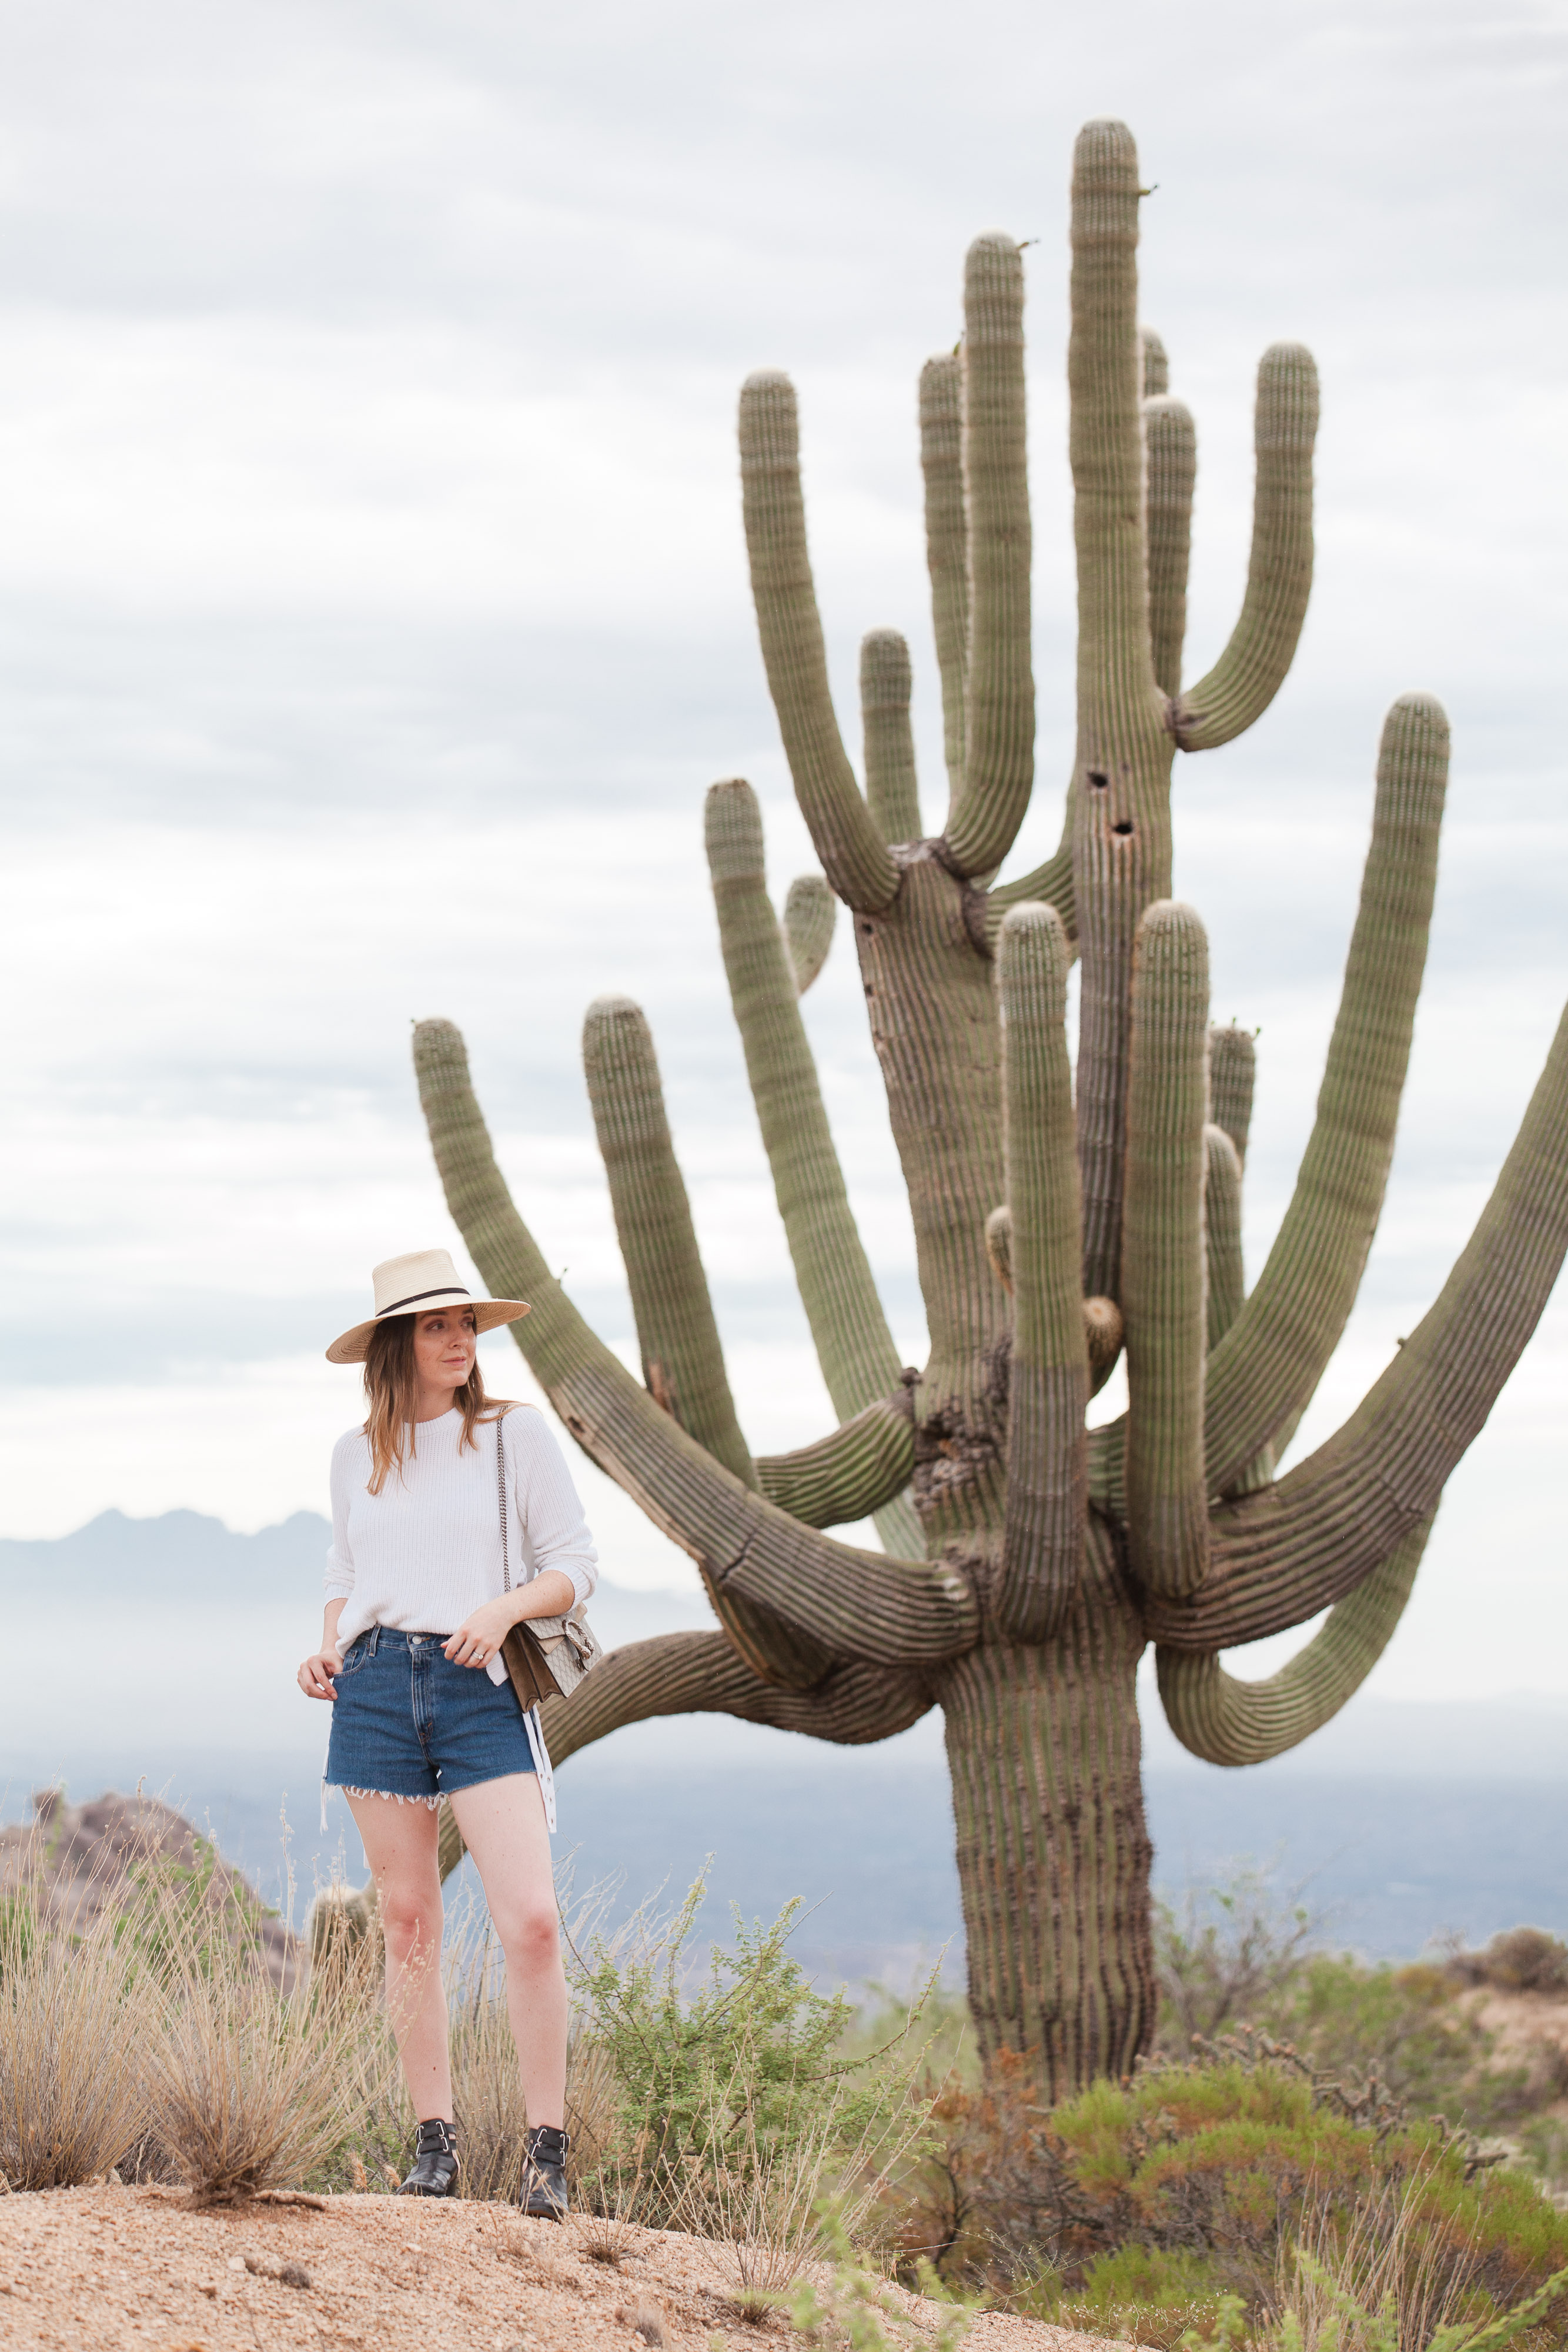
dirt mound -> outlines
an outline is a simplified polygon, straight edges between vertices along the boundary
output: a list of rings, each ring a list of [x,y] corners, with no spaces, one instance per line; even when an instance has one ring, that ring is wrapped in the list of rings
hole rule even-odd
[[[176,2191],[100,2187],[0,2198],[0,2339],[8,2347],[146,2344],[151,2352],[256,2352],[256,2344],[337,2344],[390,2352],[641,2352],[659,2342],[674,2352],[706,2352],[716,2341],[728,2351],[800,2343],[781,2316],[746,2321],[733,2308],[736,2275],[731,2249],[679,2233],[634,2231],[618,2268],[591,2259],[586,2226],[523,2221],[509,2208],[475,2202],[420,2203],[376,2195],[330,2197],[320,2211],[288,2207],[196,2213]],[[978,2320],[968,2341],[976,2352],[1095,2352],[1098,2338],[995,2314]],[[921,2333],[935,2336],[942,2313],[915,2295],[896,2296]]]
[[[300,1957],[298,1940],[281,1922],[268,1916],[246,1881],[222,1860],[183,1815],[156,1799],[106,1792],[94,1801],[73,1808],[57,1789],[33,1794],[34,1823],[0,1827],[0,1900],[28,1874],[37,1874],[51,1921],[64,1928],[78,1931],[103,1910],[122,1901],[135,1873],[153,1863],[184,1871],[216,1916],[239,1908],[274,1982],[287,1991],[296,1981]]]

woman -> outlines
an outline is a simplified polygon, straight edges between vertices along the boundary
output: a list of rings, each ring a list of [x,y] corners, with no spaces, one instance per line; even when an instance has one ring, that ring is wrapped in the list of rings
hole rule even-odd
[[[385,1941],[389,2010],[419,2128],[416,2157],[402,2194],[450,2196],[459,2172],[440,1951],[444,1912],[437,1860],[437,1803],[446,1797],[478,1869],[506,1962],[507,2001],[528,2116],[520,2204],[526,2212],[560,2220],[567,2210],[564,2114],[567,2005],[549,1853],[554,1802],[536,1712],[523,1713],[499,1652],[507,1631],[525,1619],[564,1614],[594,1590],[597,1559],[564,1459],[538,1412],[486,1400],[476,1357],[476,1336],[530,1311],[521,1300],[473,1300],[445,1251],[423,1251],[383,1263],[372,1272],[376,1312],[326,1350],[331,1362],[363,1362],[368,1418],[339,1441],[330,1464],[333,1525],[321,1647],[298,1669],[300,1688],[334,1706],[325,1778],[344,1789],[373,1875]],[[510,1540],[503,1547],[501,1477]]]

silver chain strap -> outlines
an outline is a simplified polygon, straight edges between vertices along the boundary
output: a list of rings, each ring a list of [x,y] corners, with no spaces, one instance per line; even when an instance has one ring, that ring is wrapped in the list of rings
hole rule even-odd
[[[510,1590],[507,1514],[502,1430],[504,1412],[497,1412],[496,1425],[496,1444],[500,1525],[503,1556],[504,1591],[509,1593]]]

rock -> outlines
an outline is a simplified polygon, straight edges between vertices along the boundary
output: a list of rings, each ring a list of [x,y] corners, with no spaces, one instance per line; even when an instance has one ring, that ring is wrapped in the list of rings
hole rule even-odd
[[[298,1941],[279,1920],[269,1916],[242,1875],[222,1861],[185,1818],[156,1799],[107,1792],[95,1801],[72,1808],[57,1788],[33,1792],[35,1824],[0,1826],[0,1898],[34,1873],[42,1885],[47,1915],[58,1927],[78,1933],[104,1910],[117,1905],[136,1871],[153,1861],[204,1873],[211,1863],[208,1895],[215,1913],[237,1895],[252,1921],[260,1958],[273,1982],[285,1991],[294,1990],[303,1960]]]

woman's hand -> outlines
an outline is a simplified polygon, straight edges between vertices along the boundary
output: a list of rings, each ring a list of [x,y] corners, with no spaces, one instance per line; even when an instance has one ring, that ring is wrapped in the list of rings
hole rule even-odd
[[[517,1594],[514,1593],[483,1604],[465,1620],[444,1645],[444,1654],[453,1663],[475,1668],[486,1668],[499,1650],[506,1634],[518,1619]]]
[[[336,1693],[332,1678],[340,1672],[342,1664],[340,1653],[334,1643],[324,1647],[302,1663],[298,1671],[298,1685],[309,1698],[335,1701]]]

